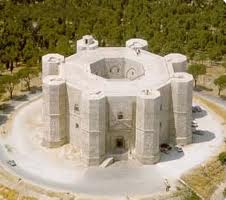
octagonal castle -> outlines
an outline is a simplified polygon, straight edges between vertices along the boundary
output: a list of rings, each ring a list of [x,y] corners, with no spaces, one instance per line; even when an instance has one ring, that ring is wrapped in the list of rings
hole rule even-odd
[[[170,54],[164,57],[153,54],[147,51],[148,45],[146,41],[141,39],[131,39],[126,42],[126,47],[98,47],[98,41],[87,35],[77,42],[77,53],[66,58],[58,54],[48,54],[42,57],[43,87],[43,110],[45,126],[45,131],[43,137],[43,145],[49,147],[58,147],[64,144],[69,143],[75,146],[80,152],[81,159],[87,166],[98,165],[107,157],[113,157],[117,160],[126,159],[131,155],[144,164],[152,164],[158,162],[160,158],[160,152],[159,147],[161,143],[166,143],[186,145],[192,142],[191,123],[192,89],[193,77],[185,72],[187,67],[187,60],[185,56],[180,54]]]

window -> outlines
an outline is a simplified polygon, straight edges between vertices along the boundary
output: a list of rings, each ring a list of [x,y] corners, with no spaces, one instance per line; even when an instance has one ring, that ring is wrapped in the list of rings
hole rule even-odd
[[[134,75],[134,71],[132,71],[131,74]]]
[[[124,113],[120,112],[118,114],[118,119],[123,119],[123,114]]]
[[[162,109],[162,103],[160,106],[160,112]]]
[[[112,69],[110,69],[110,74],[112,71]]]
[[[162,123],[160,121],[159,127],[160,125],[160,129],[162,127]]]
[[[75,112],[79,112],[79,105],[77,104],[74,105],[74,110]]]
[[[88,44],[88,39],[85,39],[85,44]]]
[[[77,122],[75,125],[76,128],[79,128],[79,124]]]
[[[117,68],[117,72],[120,72],[120,70],[121,69]]]
[[[123,148],[124,146],[124,141],[123,137],[120,137],[116,139],[116,148]]]

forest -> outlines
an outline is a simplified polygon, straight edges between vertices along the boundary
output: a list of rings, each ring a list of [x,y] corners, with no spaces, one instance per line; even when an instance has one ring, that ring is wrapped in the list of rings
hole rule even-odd
[[[139,37],[148,40],[150,51],[164,55],[170,52],[179,52],[187,55],[191,59],[198,59],[203,60],[207,59],[216,60],[221,60],[226,53],[226,5],[223,0],[144,0],[140,1],[136,0],[1,0],[0,5],[0,62],[8,68],[13,68],[17,62],[23,62],[29,64],[36,63],[42,55],[48,52],[58,52],[66,56],[75,52],[75,48],[76,40],[87,34],[91,34],[100,41],[100,46],[123,46],[126,40],[133,37]]]

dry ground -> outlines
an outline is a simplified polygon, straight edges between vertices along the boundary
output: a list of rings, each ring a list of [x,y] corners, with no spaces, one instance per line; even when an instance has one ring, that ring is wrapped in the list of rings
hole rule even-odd
[[[193,169],[189,172],[185,174],[182,178],[187,184],[205,199],[209,199],[214,192],[220,184],[221,183],[225,181],[226,177],[225,165],[224,167],[217,158],[218,157],[213,157],[205,163]],[[214,112],[222,119],[223,119],[225,125],[226,122],[226,111],[222,109],[222,108],[211,102],[200,97],[195,97],[196,101],[200,103],[205,105]],[[221,149],[222,152],[226,150],[226,146],[224,145]]]

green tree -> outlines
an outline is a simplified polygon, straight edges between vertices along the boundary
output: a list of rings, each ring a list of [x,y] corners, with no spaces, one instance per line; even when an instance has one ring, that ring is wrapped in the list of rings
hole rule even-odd
[[[188,73],[192,74],[195,82],[195,89],[197,86],[197,81],[199,76],[202,75],[206,74],[206,66],[202,64],[194,64],[190,65],[188,69]]]
[[[31,82],[32,78],[38,75],[38,69],[30,67],[24,67],[26,68],[21,68],[23,69],[19,70],[17,74],[18,78],[24,82],[28,91],[32,90],[31,89]]]
[[[221,76],[214,80],[214,84],[218,87],[218,95],[220,96],[221,95],[221,91],[225,89],[226,87],[226,75],[221,75]]]
[[[13,75],[4,75],[0,77],[0,84],[3,89],[9,93],[10,100],[11,99],[13,98],[13,94],[16,84],[20,83],[19,82],[19,79],[17,75],[15,74]]]
[[[3,71],[5,70],[4,65],[0,63],[0,76],[1,76]]]

